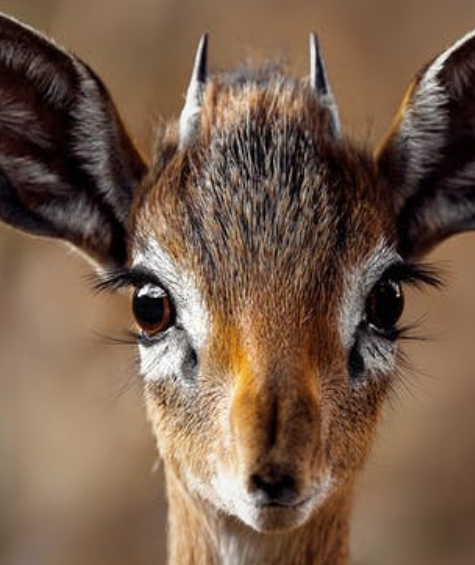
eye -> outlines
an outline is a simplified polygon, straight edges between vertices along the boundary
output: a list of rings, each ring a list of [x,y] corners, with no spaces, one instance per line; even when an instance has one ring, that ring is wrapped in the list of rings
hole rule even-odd
[[[174,311],[170,300],[164,290],[157,286],[151,284],[147,284],[135,290],[133,297],[133,312],[137,323],[145,334],[149,336],[154,336],[165,331],[173,324],[174,318]]]
[[[376,284],[369,295],[366,301],[366,322],[372,327],[382,333],[389,333],[395,326],[402,314],[404,307],[404,295],[400,283],[390,279],[383,279]]]

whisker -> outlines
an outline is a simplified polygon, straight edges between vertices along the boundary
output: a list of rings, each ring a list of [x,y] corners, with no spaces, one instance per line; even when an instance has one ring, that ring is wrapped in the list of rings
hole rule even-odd
[[[103,334],[100,332],[94,331],[93,333],[94,337],[99,338],[101,342],[107,345],[114,345],[137,346],[137,341],[136,334],[130,330],[126,329],[120,331],[123,333],[120,335],[111,335]]]

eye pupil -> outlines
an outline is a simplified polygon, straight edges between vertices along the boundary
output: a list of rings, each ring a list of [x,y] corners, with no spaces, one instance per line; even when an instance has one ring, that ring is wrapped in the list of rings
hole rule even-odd
[[[172,308],[169,299],[163,290],[152,285],[148,285],[136,290],[133,297],[133,312],[136,320],[143,332],[151,336],[164,331],[172,324]]]
[[[404,308],[404,296],[400,284],[392,280],[382,280],[373,289],[368,297],[366,304],[366,320],[372,327],[386,333],[393,329],[401,316]]]

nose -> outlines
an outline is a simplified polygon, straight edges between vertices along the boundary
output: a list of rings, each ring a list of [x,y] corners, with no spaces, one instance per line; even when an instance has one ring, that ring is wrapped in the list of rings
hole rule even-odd
[[[282,472],[275,468],[271,468],[266,472],[252,474],[250,478],[249,487],[249,491],[257,504],[265,505],[276,504],[287,506],[292,505],[297,499],[298,495],[296,481],[292,475]]]

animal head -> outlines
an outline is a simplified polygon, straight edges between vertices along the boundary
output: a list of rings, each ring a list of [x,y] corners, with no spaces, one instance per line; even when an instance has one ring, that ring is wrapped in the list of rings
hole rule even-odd
[[[102,287],[131,287],[147,406],[167,472],[191,495],[261,531],[274,531],[299,526],[331,500],[348,491],[367,456],[383,401],[395,383],[405,284],[436,281],[417,261],[449,235],[474,228],[475,122],[471,90],[475,80],[475,35],[467,35],[422,69],[411,84],[390,133],[375,157],[343,135],[318,43],[311,37],[311,80],[290,78],[275,66],[207,76],[205,37],[200,44],[183,113],[160,134],[149,166],[135,150],[103,84],[85,64],[24,25],[6,17],[0,17],[0,219],[31,234],[64,239],[93,259],[102,271]]]

